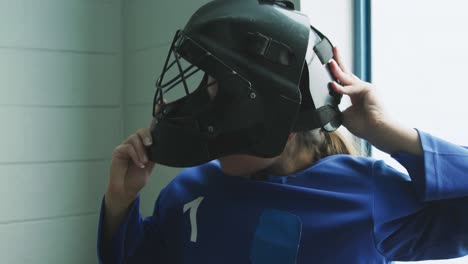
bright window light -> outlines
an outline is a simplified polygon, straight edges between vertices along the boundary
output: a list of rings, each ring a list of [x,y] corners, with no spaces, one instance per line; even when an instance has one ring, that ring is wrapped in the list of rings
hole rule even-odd
[[[467,69],[468,53],[468,35],[466,30],[468,2],[456,0],[437,1],[433,0],[394,0],[392,1],[372,1],[372,67],[373,83],[379,88],[387,109],[394,117],[406,126],[417,128],[461,145],[468,146],[468,123],[465,116],[468,111],[468,85],[464,83],[468,75]],[[444,263],[457,264],[468,263],[468,257],[451,260],[418,262],[416,263],[439,264]],[[385,160],[391,165],[401,169],[390,157],[374,149],[374,156]]]

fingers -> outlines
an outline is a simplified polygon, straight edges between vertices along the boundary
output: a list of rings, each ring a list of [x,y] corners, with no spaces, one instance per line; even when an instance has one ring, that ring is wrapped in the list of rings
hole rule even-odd
[[[333,47],[334,59],[337,63],[339,67],[343,70],[343,72],[351,74],[351,73],[344,62],[344,61],[338,48],[337,47]]]
[[[122,160],[126,160],[131,159],[135,165],[141,168],[144,168],[145,166],[140,160],[136,151],[132,144],[121,144],[115,148],[113,155],[115,157]]]
[[[330,61],[330,69],[332,73],[342,84],[347,85],[353,85],[358,83],[362,81],[350,71],[347,67],[343,60],[338,48],[334,46],[333,50],[334,54],[334,58]]]
[[[139,129],[136,134],[138,135],[140,139],[143,143],[145,147],[150,147],[152,144],[152,137],[149,129]],[[144,151],[145,156],[146,160],[144,163],[145,167],[151,172],[155,164],[147,158],[146,151]],[[154,117],[152,122],[155,121]],[[153,126],[151,124],[150,128]]]
[[[139,129],[136,134],[138,135],[142,142],[143,142],[144,146],[148,147],[152,145],[152,138],[149,129]]]
[[[356,81],[356,80],[352,74],[344,72],[342,69],[335,60],[331,60],[330,63],[330,70],[331,70],[333,75],[342,83],[345,85],[351,85],[357,82]]]
[[[331,85],[332,88],[337,92],[341,94],[350,95],[350,96],[359,94],[366,93],[369,89],[369,87],[360,83],[354,85],[344,86],[341,85],[336,82],[332,82]]]
[[[144,168],[146,163],[148,162],[148,160],[142,138],[139,137],[141,136],[137,133],[133,134],[127,138],[124,142],[124,145],[131,145],[133,150],[135,151],[137,158],[136,163],[134,159],[134,161],[136,166],[141,167],[139,168]],[[138,133],[142,134],[144,133],[142,130]]]
[[[155,109],[153,109],[156,116],[161,110],[161,106],[163,105],[166,105],[167,104],[167,100],[164,99],[162,102],[158,102],[155,106]]]

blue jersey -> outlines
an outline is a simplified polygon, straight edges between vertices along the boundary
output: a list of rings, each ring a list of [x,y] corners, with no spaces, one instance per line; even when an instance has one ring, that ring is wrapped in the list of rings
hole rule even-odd
[[[249,263],[259,264],[326,263],[388,263],[393,260],[401,261],[452,258],[468,254],[468,150],[419,131],[424,153],[422,157],[399,153],[392,155],[409,171],[409,176],[386,165],[383,161],[346,155],[335,155],[323,158],[306,169],[284,177],[270,176],[264,181],[255,181],[244,178],[224,175],[216,161],[192,168],[186,169],[162,190],[155,204],[153,216],[143,219],[139,213],[139,199],[134,202],[125,220],[113,238],[107,251],[100,247],[103,222],[106,217],[101,209],[98,243],[99,260],[108,263],[175,263],[232,264]]]

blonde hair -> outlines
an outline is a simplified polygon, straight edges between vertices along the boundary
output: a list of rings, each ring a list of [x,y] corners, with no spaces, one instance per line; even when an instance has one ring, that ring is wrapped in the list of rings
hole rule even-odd
[[[355,143],[349,142],[351,141],[345,139],[343,135],[339,132],[327,132],[322,129],[316,129],[314,130],[306,131],[297,133],[295,138],[296,142],[296,146],[302,150],[299,152],[306,152],[312,155],[312,161],[315,162],[319,160],[328,156],[339,154],[345,154],[355,156],[359,155],[358,149]]]

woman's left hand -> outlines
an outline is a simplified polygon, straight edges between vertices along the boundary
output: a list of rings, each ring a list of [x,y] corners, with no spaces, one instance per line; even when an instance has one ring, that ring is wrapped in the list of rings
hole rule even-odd
[[[382,150],[390,154],[401,151],[418,155],[422,155],[422,150],[417,131],[413,129],[404,127],[390,117],[384,110],[383,104],[380,99],[376,88],[371,84],[361,80],[350,71],[348,69],[344,63],[338,49],[334,47],[334,58],[330,63],[330,69],[335,77],[340,83],[334,82],[331,85],[332,89],[339,93],[350,97],[352,105],[343,111],[343,125],[353,134],[368,141],[373,145]]]
[[[350,97],[352,105],[343,111],[343,124],[350,132],[359,137],[366,139],[369,133],[373,133],[377,127],[379,127],[385,119],[385,115],[382,103],[379,98],[375,87],[371,84],[361,80],[350,71],[344,63],[338,49],[335,46],[334,51],[334,58],[330,63],[330,69],[335,77],[341,84],[332,81],[331,87],[340,94],[348,95]]]

